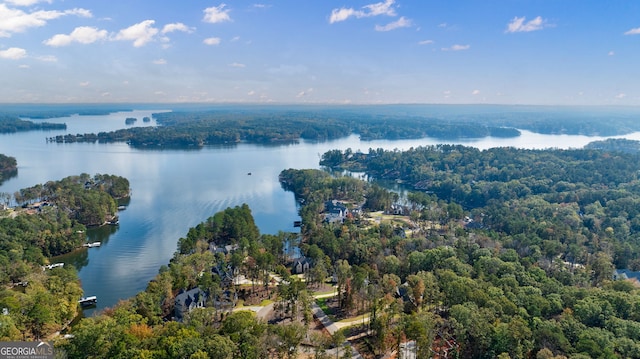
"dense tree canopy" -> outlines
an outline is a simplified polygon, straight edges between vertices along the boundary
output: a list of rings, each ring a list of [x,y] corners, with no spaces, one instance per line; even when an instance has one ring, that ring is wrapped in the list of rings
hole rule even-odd
[[[3,154],[0,154],[0,184],[5,180],[17,174],[17,160],[13,157],[7,156]]]
[[[72,266],[46,267],[50,262],[49,258],[78,248],[86,241],[85,225],[102,224],[106,218],[111,218],[115,212],[114,195],[129,195],[128,181],[122,177],[107,175],[97,175],[93,177],[83,174],[24,189],[15,194],[17,201],[25,205],[21,208],[15,208],[0,216],[0,306],[5,312],[0,318],[0,340],[30,340],[44,338],[68,325],[78,315],[78,300],[83,293],[75,270]]]
[[[12,116],[8,116],[0,114],[0,133],[11,133],[27,131],[38,130],[63,130],[67,128],[65,124],[52,123],[44,122],[35,122],[21,119],[17,117]]]

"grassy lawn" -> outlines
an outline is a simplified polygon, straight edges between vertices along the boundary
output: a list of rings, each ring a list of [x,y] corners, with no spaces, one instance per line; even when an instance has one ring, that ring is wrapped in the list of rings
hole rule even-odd
[[[333,294],[337,293],[335,288],[331,288],[330,290],[319,291],[315,291],[311,294],[314,296],[319,296]]]
[[[330,308],[328,307],[326,298],[318,298],[320,299],[316,299],[316,302],[321,309],[322,309],[327,315],[330,310]]]
[[[357,322],[363,322],[363,318],[365,322],[367,322],[369,317],[369,313],[367,313],[355,317],[351,317],[341,320],[338,322],[336,323],[343,323],[347,324]]]
[[[336,317],[334,311],[334,309],[330,307],[329,306],[327,302],[327,298],[320,298],[315,300],[318,305],[323,311],[332,321],[336,321]]]

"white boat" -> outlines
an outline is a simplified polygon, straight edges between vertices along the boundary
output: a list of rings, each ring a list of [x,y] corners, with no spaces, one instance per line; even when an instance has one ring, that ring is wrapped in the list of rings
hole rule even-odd
[[[83,246],[88,248],[97,247],[101,246],[101,242],[95,242],[91,243],[87,243],[83,244]]]
[[[53,263],[55,264],[50,264],[43,267],[43,269],[47,269],[51,270],[51,269],[59,267],[63,267],[64,265],[64,263]]]
[[[82,297],[78,302],[81,306],[86,307],[96,305],[97,301],[97,296],[90,296],[86,297]]]

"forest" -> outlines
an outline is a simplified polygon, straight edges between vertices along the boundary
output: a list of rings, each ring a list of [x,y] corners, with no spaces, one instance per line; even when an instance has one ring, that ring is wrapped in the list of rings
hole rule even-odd
[[[248,109],[240,111],[221,108],[214,110],[179,110],[154,114],[159,127],[130,128],[109,132],[59,135],[48,139],[55,142],[126,142],[135,147],[152,148],[176,147],[181,148],[198,148],[206,145],[231,144],[242,142],[265,144],[291,143],[301,140],[330,140],[357,134],[363,140],[387,139],[391,140],[429,137],[443,139],[480,138],[489,136],[498,137],[517,137],[521,133],[515,128],[522,128],[543,133],[585,133],[590,134],[613,133],[608,123],[596,125],[596,121],[574,120],[563,115],[565,120],[562,128],[556,128],[557,118],[548,118],[532,124],[521,119],[528,118],[527,113],[501,116],[477,115],[471,118],[464,116],[458,118],[444,117],[440,114],[422,113],[413,109],[402,115],[395,114],[390,111],[365,111],[361,108],[339,107],[328,109],[312,109],[273,106],[268,108]],[[620,127],[629,132],[640,128],[634,127],[635,122],[622,118],[613,118],[612,122],[617,124],[624,123]]]
[[[591,142],[584,147],[586,149],[596,149],[608,151],[638,153],[640,152],[640,141],[624,139],[621,138],[619,139],[610,138],[605,140],[599,141],[595,141]]]
[[[304,106],[254,106],[239,108],[232,106],[202,107],[176,107],[173,111],[154,114],[159,127],[128,128],[109,132],[61,135],[50,137],[50,141],[62,143],[83,142],[126,142],[137,148],[200,148],[207,145],[232,145],[243,142],[271,145],[296,142],[302,140],[323,141],[346,137],[356,133],[363,141],[381,139],[395,140],[424,138],[453,139],[493,137],[518,137],[521,129],[546,134],[573,134],[611,136],[640,131],[636,113],[622,112],[616,109],[594,110],[586,111],[580,108],[555,108],[528,106],[458,106],[454,112],[446,105],[421,106],[417,105],[341,106],[326,107]]]
[[[163,266],[144,292],[72,327],[73,338],[56,342],[70,357],[117,358],[295,358],[302,350],[316,358],[336,357],[335,347],[350,345],[365,358],[377,358],[401,350],[408,342],[418,358],[440,357],[485,358],[640,358],[640,290],[635,282],[613,279],[614,268],[640,269],[638,258],[639,183],[637,154],[591,150],[522,150],[506,148],[481,151],[467,147],[442,145],[401,151],[370,150],[368,154],[333,150],[322,155],[322,163],[335,169],[367,172],[375,182],[318,170],[283,170],[279,178],[284,189],[292,191],[300,205],[301,233],[260,234],[247,205],[225,209],[188,231],[168,266]],[[336,321],[349,323],[348,327],[330,335],[313,329],[319,324],[311,312],[315,304]],[[303,274],[295,274],[287,244],[294,243],[312,266]],[[187,292],[196,291],[204,297],[200,306],[179,314],[179,298]],[[379,186],[377,180],[392,180],[411,190],[404,196]],[[242,306],[273,306],[272,315],[263,318]],[[329,285],[331,296],[322,296]]]
[[[29,340],[44,339],[66,327],[78,314],[78,300],[83,294],[75,269],[71,266],[49,267],[50,258],[80,248],[86,240],[86,226],[102,224],[116,214],[115,199],[129,193],[128,182],[125,178],[109,175],[97,175],[93,177],[83,174],[23,189],[13,195],[2,193],[3,201],[11,198],[21,206],[0,211],[0,307],[5,312],[0,317],[0,340]]]
[[[51,123],[45,122],[35,122],[21,119],[17,117],[11,116],[0,115],[0,133],[12,133],[26,131],[41,130],[45,131],[52,130],[63,130],[67,129],[66,124]]]
[[[109,132],[59,135],[51,137],[50,141],[62,143],[83,142],[126,142],[137,148],[198,148],[208,145],[231,145],[241,142],[264,144],[281,144],[305,140],[322,141],[340,138],[355,134],[363,140],[389,139],[389,140],[422,138],[453,139],[493,137],[518,137],[521,130],[545,134],[560,134],[612,136],[640,131],[640,124],[637,120],[638,114],[630,109],[604,108],[598,109],[575,107],[469,105],[463,106],[433,105],[317,106],[266,106],[254,105],[241,108],[225,105],[211,106],[187,104],[182,106],[173,104],[170,111],[153,114],[160,126],[145,128],[128,128]],[[0,105],[0,133],[31,130],[53,130],[66,129],[66,125],[22,120],[21,118],[43,119],[73,115],[102,115],[119,111],[131,111],[120,106],[106,105],[41,105],[37,106],[21,105]],[[138,104],[135,108],[151,108],[150,105]]]
[[[17,160],[13,157],[7,156],[3,154],[0,154],[0,184],[5,180],[16,175],[17,173]]]

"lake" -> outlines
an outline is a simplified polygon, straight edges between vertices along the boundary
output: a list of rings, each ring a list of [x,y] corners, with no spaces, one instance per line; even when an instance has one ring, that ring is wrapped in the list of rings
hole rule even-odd
[[[125,127],[125,117],[138,117],[137,126],[155,125],[155,121],[143,123],[142,118],[163,109],[141,110],[97,116],[72,116],[45,120],[67,124],[67,131],[33,132],[0,135],[0,153],[15,157],[18,162],[18,175],[0,185],[0,192],[13,193],[19,189],[72,175],[106,173],[126,177],[130,181],[132,196],[125,210],[120,211],[120,226],[109,226],[88,231],[90,241],[102,241],[102,246],[95,248],[84,248],[55,260],[76,265],[86,295],[96,295],[99,299],[97,309],[113,306],[118,300],[128,298],[145,288],[149,280],[156,275],[160,266],[167,264],[175,251],[178,239],[186,234],[189,229],[222,209],[247,203],[250,207],[261,233],[275,234],[279,231],[296,231],[292,222],[299,219],[293,194],[283,190],[278,181],[278,173],[287,168],[319,168],[319,157],[328,150],[349,148],[366,152],[371,148],[400,149],[442,143],[462,144],[482,149],[507,146],[536,149],[551,148],[579,148],[592,141],[604,139],[600,137],[557,135],[542,135],[524,131],[519,138],[489,138],[459,141],[441,141],[431,138],[395,141],[362,141],[356,136],[321,143],[301,141],[297,144],[274,146],[246,145],[206,147],[199,150],[143,150],[131,148],[126,144],[47,143],[46,137],[67,133],[73,134],[116,130]],[[640,140],[640,132],[620,137]]]

